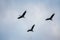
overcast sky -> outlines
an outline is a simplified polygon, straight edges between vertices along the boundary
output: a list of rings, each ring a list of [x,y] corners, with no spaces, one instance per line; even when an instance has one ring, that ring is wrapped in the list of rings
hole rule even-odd
[[[60,40],[60,26],[59,28],[60,24],[60,0],[0,0],[0,40]],[[52,21],[46,21],[45,19],[51,16],[54,12],[55,14],[55,16],[54,16]],[[21,15],[22,15],[25,10],[27,11],[26,16],[25,14],[25,18],[20,19],[16,19]],[[34,23],[35,25],[34,32],[27,32],[27,30],[31,28]]]

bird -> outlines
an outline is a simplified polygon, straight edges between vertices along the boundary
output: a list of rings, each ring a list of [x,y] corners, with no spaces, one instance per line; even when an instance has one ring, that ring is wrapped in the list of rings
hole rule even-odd
[[[52,20],[52,19],[55,14],[56,13],[53,13],[50,18],[44,19],[47,20]]]
[[[34,24],[31,29],[27,30],[27,32],[31,32],[29,31],[33,32],[33,27],[34,29],[35,24]]]
[[[23,18],[25,18],[26,11],[26,9],[22,15],[18,17],[18,19]]]

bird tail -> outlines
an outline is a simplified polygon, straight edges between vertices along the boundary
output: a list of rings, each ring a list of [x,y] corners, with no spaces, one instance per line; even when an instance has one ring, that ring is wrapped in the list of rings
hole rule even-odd
[[[23,18],[25,18],[24,16]]]
[[[49,19],[52,21],[52,18]]]
[[[32,32],[34,32],[33,29]]]

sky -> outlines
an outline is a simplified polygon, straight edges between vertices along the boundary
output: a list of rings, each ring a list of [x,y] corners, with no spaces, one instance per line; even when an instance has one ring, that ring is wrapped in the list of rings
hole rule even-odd
[[[0,40],[60,40],[60,26],[59,28],[60,24],[60,0],[0,0]],[[20,19],[16,19],[21,15],[22,15],[25,10],[28,12],[26,13],[25,18]],[[52,21],[48,20],[50,21],[46,21],[45,19],[51,16],[54,12],[55,14],[55,16],[54,16]],[[33,24],[34,25],[35,24],[34,31],[35,32],[27,32],[27,30],[31,28]]]

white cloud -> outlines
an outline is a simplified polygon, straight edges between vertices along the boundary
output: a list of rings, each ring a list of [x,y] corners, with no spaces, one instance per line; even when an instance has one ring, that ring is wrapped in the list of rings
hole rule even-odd
[[[47,8],[47,5],[44,5],[44,4],[37,4],[35,5],[35,4],[26,4],[26,5],[24,5],[24,7],[22,6],[21,8],[18,8],[21,9],[21,10],[18,11],[18,9],[14,8],[9,9],[6,11],[6,15],[3,21],[4,24],[6,24],[6,25],[4,25],[5,26],[3,30],[4,30],[4,32],[7,32],[8,35],[12,35],[9,37],[9,40],[14,40],[14,38],[16,38],[16,40],[18,39],[19,40],[21,36],[21,39],[25,40],[24,39],[27,39],[28,40],[29,39],[30,40],[30,37],[32,37],[31,40],[33,39],[35,39],[35,40],[40,40],[40,39],[47,40],[49,38],[53,36],[54,37],[54,36],[57,36],[57,34],[60,34],[58,33],[58,26],[56,22],[54,24],[53,21],[45,21],[45,18],[50,17],[50,14],[52,14],[53,13],[53,11],[51,11],[49,12],[49,10],[47,10],[48,8]],[[17,18],[21,14],[25,11],[25,9],[27,10],[27,13],[26,12],[25,19],[20,19],[19,21]],[[31,33],[28,33],[26,32],[27,30],[28,29],[31,28],[31,27],[33,24],[36,24],[36,26],[35,25],[34,32],[33,33],[31,32]],[[24,9],[24,11],[22,9]],[[21,12],[22,10],[23,12]],[[50,13],[50,12],[52,12]],[[10,33],[12,33],[10,34]],[[20,13],[19,13],[20,12]],[[56,20],[55,20],[56,21]],[[55,24],[56,23],[56,24]],[[13,34],[14,34],[14,35]],[[15,34],[16,34],[16,35]],[[16,37],[17,36],[17,37]],[[40,37],[40,38],[39,38]]]

